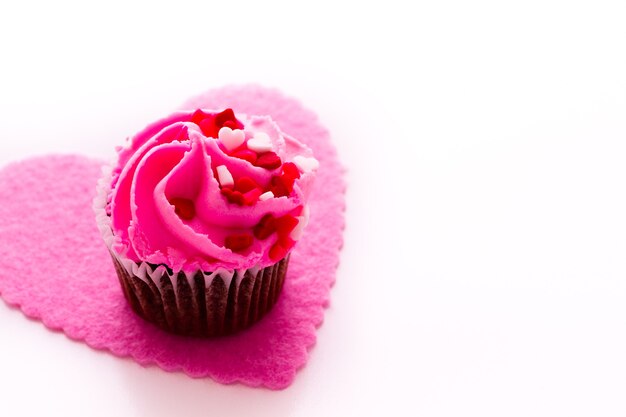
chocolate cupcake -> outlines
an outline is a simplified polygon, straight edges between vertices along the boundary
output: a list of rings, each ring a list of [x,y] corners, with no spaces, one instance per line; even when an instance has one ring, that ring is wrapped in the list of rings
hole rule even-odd
[[[279,297],[287,271],[290,253],[308,222],[307,200],[318,164],[309,148],[283,132],[269,116],[235,116],[233,110],[214,111],[200,110],[177,112],[148,126],[119,148],[117,161],[106,169],[99,183],[94,208],[99,229],[109,250],[126,299],[137,314],[168,332],[196,336],[218,336],[232,333],[252,325],[271,309]]]

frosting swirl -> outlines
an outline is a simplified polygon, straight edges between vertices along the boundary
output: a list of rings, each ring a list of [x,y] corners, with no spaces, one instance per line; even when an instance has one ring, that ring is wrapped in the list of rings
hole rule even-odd
[[[213,271],[219,269],[246,269],[255,266],[264,267],[275,263],[286,256],[300,236],[308,218],[306,201],[318,165],[310,149],[285,133],[267,116],[235,116],[231,109],[220,112],[202,110],[177,112],[148,126],[129,140],[125,147],[118,149],[118,161],[113,171],[112,190],[107,208],[115,238],[112,250],[135,261],[166,265],[174,271]]]

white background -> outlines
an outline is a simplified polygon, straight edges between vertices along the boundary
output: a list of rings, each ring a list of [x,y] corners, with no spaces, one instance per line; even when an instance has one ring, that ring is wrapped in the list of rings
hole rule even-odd
[[[315,110],[332,133],[349,179],[346,242],[330,307],[309,362],[289,389],[278,392],[212,383],[137,365],[90,349],[23,317],[21,313],[0,302],[0,415],[127,416],[344,416],[348,415],[477,416],[626,416],[626,7],[622,1],[548,1],[316,2],[208,2],[135,3],[1,2],[0,11],[0,163],[47,152],[79,152],[102,158],[112,156],[114,146],[152,119],[168,113],[190,96],[229,83],[256,82],[281,89]]]

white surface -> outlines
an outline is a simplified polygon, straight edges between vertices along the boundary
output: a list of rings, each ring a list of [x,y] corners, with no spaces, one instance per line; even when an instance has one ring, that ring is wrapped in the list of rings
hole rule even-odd
[[[290,389],[279,392],[220,385],[137,365],[74,343],[0,302],[0,415],[127,416],[322,416],[371,415],[456,416],[622,416],[626,414],[626,200],[624,191],[626,179],[626,10],[622,1],[426,2],[412,8],[390,0],[371,6],[318,1],[307,3],[173,2],[166,6],[103,3],[99,6],[53,2],[3,2],[0,8],[0,163],[44,152],[80,152],[99,157],[111,155],[113,146],[149,120],[165,114],[189,96],[225,83],[256,82],[278,87],[315,110],[330,129],[349,174],[346,244],[330,308],[309,362]]]

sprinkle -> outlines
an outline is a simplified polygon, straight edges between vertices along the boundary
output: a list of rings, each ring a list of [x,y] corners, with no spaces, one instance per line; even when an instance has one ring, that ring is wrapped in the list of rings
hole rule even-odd
[[[223,111],[215,115],[215,123],[218,128],[224,127],[225,126],[230,128],[233,130],[238,129],[242,129],[243,125],[236,118],[234,112],[231,108],[228,108]]]
[[[256,132],[253,138],[252,138],[247,141],[247,146],[250,150],[261,153],[271,151],[273,148],[272,142],[267,134],[262,132]]]
[[[197,109],[193,114],[191,118],[191,122],[197,124],[200,128],[203,134],[208,137],[217,137],[218,129],[215,125],[215,117],[211,114],[206,113],[200,109]]]
[[[279,238],[277,242],[278,243],[284,248],[288,251],[288,250],[292,249],[295,244],[295,241],[288,236],[279,236]]]
[[[300,206],[301,210],[301,216],[305,225],[308,225],[310,216],[310,210],[309,205],[305,205],[304,207],[302,206]]]
[[[259,155],[255,164],[256,166],[264,168],[271,170],[275,169],[281,166],[281,160],[276,153],[272,152],[266,152]]]
[[[252,245],[253,241],[253,236],[244,232],[243,234],[238,234],[230,235],[225,238],[225,247],[233,251],[238,252],[248,248]]]
[[[308,172],[316,170],[319,168],[319,163],[316,158],[310,157],[306,157],[299,155],[293,158],[293,163],[303,172]]]
[[[294,241],[298,241],[301,238],[304,231],[306,225],[304,221],[301,220],[303,219],[299,217],[298,219],[298,223],[295,228],[291,231],[290,236]]]
[[[212,119],[208,118],[199,122],[198,125],[205,136],[213,138],[217,137],[217,130],[215,127],[214,122]]]
[[[227,109],[217,114],[205,113],[202,109],[197,109],[193,114],[191,118],[191,122],[197,124],[200,128],[202,132],[206,137],[217,138],[219,134],[219,130],[223,127],[228,127],[232,130],[243,129],[243,124],[237,120],[232,109]]]
[[[229,188],[223,188],[222,187],[221,192],[227,199],[230,203],[241,205],[244,205],[244,197],[242,193],[238,191],[235,191]]]
[[[287,253],[287,249],[283,247],[278,243],[276,243],[270,248],[269,255],[270,259],[274,261],[278,261],[284,258],[285,257]]]
[[[300,173],[296,165],[292,162],[288,162],[282,165],[282,175],[287,179],[289,184],[294,185],[292,184],[296,181],[295,180],[300,178]]]
[[[272,191],[267,191],[259,196],[259,200],[261,201],[265,201],[274,198],[274,195]]]
[[[229,127],[222,127],[219,131],[218,137],[220,141],[228,152],[234,150],[240,146],[245,142],[245,134],[243,130],[237,129],[234,130]]]
[[[234,185],[234,180],[232,175],[229,171],[227,167],[225,165],[221,165],[216,168],[219,182],[222,187],[233,187]]]
[[[259,185],[252,179],[250,177],[244,176],[245,177],[241,177],[235,181],[235,186],[234,188],[238,191],[245,193],[259,187]]]
[[[258,200],[260,196],[263,192],[260,188],[255,188],[245,193],[243,193],[244,204],[250,206],[255,204]]]
[[[288,196],[291,192],[289,189],[282,176],[272,176],[270,183],[270,191],[277,197]]]
[[[193,114],[191,120],[191,122],[199,125],[200,122],[209,117],[209,115],[205,113],[200,109],[197,109]]]
[[[169,201],[172,206],[174,206],[175,212],[181,219],[186,220],[192,220],[195,216],[195,209],[193,201],[183,198],[173,198]]]
[[[291,247],[287,247],[282,244],[285,242],[277,242],[270,248],[269,255],[270,259],[274,261],[278,261],[282,259],[286,256],[288,252]],[[288,241],[287,244],[289,245]]]
[[[266,214],[261,220],[253,229],[254,236],[258,239],[263,240],[267,238],[276,231],[275,218],[270,214]]]
[[[255,164],[255,163],[257,159],[257,155],[255,152],[248,149],[239,149],[231,155],[237,158],[245,160],[251,163],[251,164]]]
[[[275,219],[277,220],[275,222],[277,233],[281,236],[289,236],[292,230],[297,226],[299,221],[294,217],[289,215],[285,215]]]

